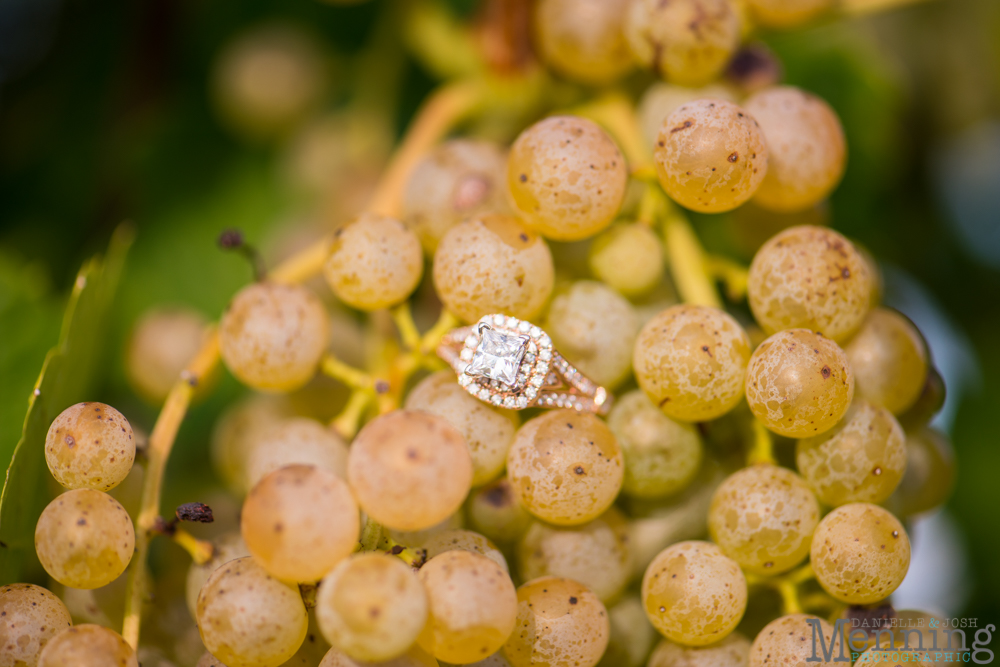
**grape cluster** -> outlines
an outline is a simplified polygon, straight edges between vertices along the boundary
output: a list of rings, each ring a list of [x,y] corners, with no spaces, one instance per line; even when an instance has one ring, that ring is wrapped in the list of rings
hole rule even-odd
[[[194,645],[199,667],[422,667],[461,664],[501,667],[758,667],[806,664],[815,620],[828,643],[836,620],[860,606],[883,604],[908,574],[911,544],[903,521],[944,504],[955,480],[954,457],[947,436],[927,425],[943,403],[944,387],[921,333],[904,315],[881,305],[879,267],[862,247],[810,217],[837,185],[847,162],[844,134],[834,109],[814,95],[761,75],[749,83],[721,78],[754,23],[774,27],[795,26],[830,9],[830,0],[539,0],[530,17],[536,54],[557,76],[592,87],[614,83],[640,65],[662,78],[642,93],[637,112],[617,96],[536,120],[508,119],[410,154],[389,170],[398,192],[333,230],[295,271],[264,275],[235,294],[214,332],[187,311],[153,311],[138,323],[127,353],[130,382],[148,402],[191,394],[202,380],[184,369],[214,343],[227,370],[254,393],[231,404],[216,423],[208,454],[226,492],[217,494],[228,517],[207,541],[156,515],[158,495],[136,521],[107,492],[125,481],[137,454],[132,426],[115,408],[94,402],[70,406],[52,422],[44,447],[52,477],[67,489],[43,510],[34,536],[37,555],[49,577],[69,589],[112,589],[145,537],[163,534],[192,554],[182,597],[198,628],[181,643]],[[498,314],[537,321],[565,360],[616,396],[605,418],[579,408],[515,411],[516,404],[480,400],[433,354],[448,328]],[[53,665],[136,665],[141,658],[118,633],[94,624],[74,625],[61,599],[36,585],[0,587],[0,664]],[[738,214],[762,239],[748,268],[704,252],[682,209],[723,214],[750,202],[755,212]],[[277,132],[312,103],[311,79],[281,108],[262,107],[239,121],[251,131]],[[751,600],[763,590],[780,594],[782,613],[744,620]],[[280,34],[263,36],[263,57],[311,59],[314,54],[289,53]],[[256,90],[250,81],[226,100],[249,113]],[[226,55],[223,67],[241,67],[237,53]],[[332,380],[349,390],[329,400]]]

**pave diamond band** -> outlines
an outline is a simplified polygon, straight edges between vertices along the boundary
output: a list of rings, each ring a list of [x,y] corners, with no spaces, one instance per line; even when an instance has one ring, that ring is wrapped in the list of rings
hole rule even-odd
[[[580,372],[554,349],[550,337],[538,327],[529,322],[498,314],[485,316],[477,324],[454,329],[443,337],[437,352],[457,373],[460,385],[477,398],[498,407],[517,410],[532,407],[561,408],[604,414],[610,409],[613,398],[610,393]]]

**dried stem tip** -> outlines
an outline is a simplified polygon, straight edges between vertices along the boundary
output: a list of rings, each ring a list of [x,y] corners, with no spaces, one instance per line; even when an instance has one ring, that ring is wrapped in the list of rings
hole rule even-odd
[[[212,523],[214,520],[212,509],[206,504],[195,502],[183,504],[177,508],[175,513],[178,520],[181,521],[207,523]]]

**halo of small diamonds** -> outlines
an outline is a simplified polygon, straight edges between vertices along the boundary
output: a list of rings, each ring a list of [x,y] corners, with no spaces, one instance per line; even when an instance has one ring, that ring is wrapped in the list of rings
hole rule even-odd
[[[546,384],[554,351],[550,337],[538,327],[524,320],[505,315],[488,315],[481,319],[466,336],[458,360],[454,366],[459,375],[459,384],[475,397],[499,407],[510,409],[524,409],[537,397],[541,387]],[[484,337],[479,333],[481,327],[506,336],[526,338],[526,346],[513,386],[495,379],[470,375],[466,373]]]

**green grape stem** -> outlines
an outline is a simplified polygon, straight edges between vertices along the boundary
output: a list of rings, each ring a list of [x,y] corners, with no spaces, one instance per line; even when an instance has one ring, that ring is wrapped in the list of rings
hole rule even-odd
[[[773,437],[770,431],[757,418],[752,419],[753,439],[753,443],[751,448],[747,455],[747,465],[752,465],[760,463],[775,464],[776,460],[773,451]]]

